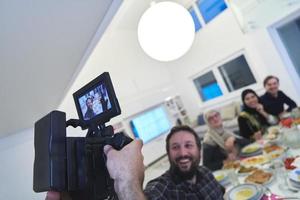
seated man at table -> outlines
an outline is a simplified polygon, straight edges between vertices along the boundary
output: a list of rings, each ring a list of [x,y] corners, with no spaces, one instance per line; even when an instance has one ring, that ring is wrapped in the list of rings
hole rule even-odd
[[[267,76],[264,81],[263,83],[266,90],[265,94],[261,96],[261,101],[266,112],[280,118],[286,112],[290,112],[292,109],[297,107],[296,103],[289,97],[283,92],[279,89],[279,78],[275,76]],[[288,107],[285,111],[284,106],[285,105],[289,106]]]
[[[177,126],[172,128],[166,139],[166,148],[170,164],[170,169],[164,173],[164,174],[148,183],[144,191],[146,196],[149,200],[156,199],[154,200],[177,199],[184,200],[199,199],[214,200],[223,199],[224,189],[215,179],[210,171],[206,167],[199,166],[201,145],[200,139],[194,130],[187,126]]]
[[[213,171],[217,170],[222,168],[224,163],[236,160],[239,153],[239,149],[250,143],[247,140],[240,138],[233,133],[223,128],[223,122],[220,113],[216,110],[210,110],[204,114],[204,120],[208,126],[208,130],[204,136],[203,147],[203,165]]]

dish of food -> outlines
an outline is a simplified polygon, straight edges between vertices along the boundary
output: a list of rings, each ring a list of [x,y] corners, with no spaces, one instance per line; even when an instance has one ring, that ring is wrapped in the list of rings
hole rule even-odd
[[[239,191],[235,194],[235,198],[239,200],[240,199],[248,199],[252,197],[254,193],[251,189],[247,188],[244,189]]]
[[[214,172],[213,173],[213,174],[215,178],[221,185],[225,186],[229,184],[230,182],[228,174],[228,170],[218,170]]]
[[[248,145],[244,147],[241,151],[243,154],[250,154],[260,150],[261,148],[259,144],[255,143]]]
[[[216,180],[219,182],[225,179],[226,175],[224,172],[225,171],[220,170],[219,171],[215,171],[213,174]]]
[[[260,169],[256,170],[250,175],[245,179],[245,182],[250,183],[260,184],[264,184],[268,183],[273,175],[272,174],[272,173],[264,171],[265,170],[258,170]]]
[[[259,199],[262,197],[263,193],[259,186],[252,184],[243,184],[235,187],[228,191],[227,196],[229,200],[244,200],[255,199]]]
[[[269,162],[269,158],[268,160],[267,157],[263,155],[257,155],[259,156],[255,156],[247,158],[241,161],[241,164],[246,167],[248,167],[264,164],[268,162]]]
[[[296,169],[296,166],[292,165],[293,161],[294,163],[295,157],[289,157],[284,160],[284,164],[286,169],[291,170]]]
[[[300,184],[300,169],[296,169],[292,170],[290,173],[289,171],[289,175],[288,175],[291,180],[299,184]]]
[[[266,135],[267,139],[272,140],[274,140],[278,138],[280,131],[279,132],[279,127],[275,126],[276,127],[270,127],[268,130],[267,137]]]
[[[224,163],[223,168],[224,169],[238,169],[240,166],[240,162],[238,161],[228,161]]]
[[[239,170],[238,169],[238,174],[246,174],[254,171],[258,169],[256,167],[252,167],[251,165],[251,167],[247,167],[241,166]]]
[[[270,155],[270,159],[276,159],[280,157],[282,155],[283,151],[275,151],[277,152],[273,152],[268,155]]]
[[[267,153],[270,153],[274,151],[283,151],[284,150],[283,147],[276,145],[269,145],[271,146],[266,146],[262,149]]]

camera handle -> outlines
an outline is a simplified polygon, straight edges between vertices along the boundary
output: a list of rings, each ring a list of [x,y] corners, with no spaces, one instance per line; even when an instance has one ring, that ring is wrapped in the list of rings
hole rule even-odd
[[[84,121],[76,119],[71,119],[66,122],[66,126],[71,126],[75,128],[79,126],[82,128],[87,128],[88,126],[88,131],[86,135],[85,142],[85,149],[87,176],[87,192],[88,198],[86,199],[92,200],[113,199],[117,199],[114,189],[114,184],[112,179],[110,178],[109,173],[106,167],[106,157],[103,151],[104,145],[110,145],[117,150],[120,150],[126,145],[132,141],[132,139],[123,133],[118,133],[114,134],[113,127],[109,126],[102,125],[92,124],[87,125]]]
[[[86,151],[88,179],[88,184],[89,192],[92,196],[91,200],[92,199],[117,199],[114,189],[114,181],[110,178],[109,173],[106,167],[106,157],[103,151],[103,147],[106,145],[110,145],[118,151],[133,140],[127,136],[123,133],[119,133],[113,134],[113,130],[112,126],[107,126],[103,131],[102,129],[101,134],[106,136],[94,136],[86,137]]]

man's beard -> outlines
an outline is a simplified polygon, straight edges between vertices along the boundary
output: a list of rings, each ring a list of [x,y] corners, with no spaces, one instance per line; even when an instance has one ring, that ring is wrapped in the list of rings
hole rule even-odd
[[[176,158],[175,161],[169,159],[170,163],[170,170],[171,174],[172,174],[179,177],[180,179],[185,180],[190,180],[196,175],[198,166],[199,166],[200,158],[196,159],[191,156],[183,156]],[[188,159],[192,162],[190,168],[186,171],[182,171],[179,166],[178,163],[180,159]]]

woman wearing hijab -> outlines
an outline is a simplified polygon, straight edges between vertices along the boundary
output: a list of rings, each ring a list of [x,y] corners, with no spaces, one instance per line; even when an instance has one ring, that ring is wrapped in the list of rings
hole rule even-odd
[[[208,126],[208,130],[204,137],[203,146],[203,165],[213,171],[219,169],[223,167],[224,162],[232,160],[236,160],[238,153],[239,146],[246,146],[245,140],[237,138],[237,136],[231,132],[223,128],[223,122],[221,116],[219,112],[215,110],[211,110],[204,114],[204,119]]]
[[[256,141],[262,139],[262,135],[267,127],[270,125],[275,125],[278,121],[275,117],[269,114],[265,111],[263,106],[260,102],[260,100],[258,96],[254,91],[250,89],[247,89],[242,92],[243,110],[240,114],[238,118],[238,122],[241,136],[252,141]]]

